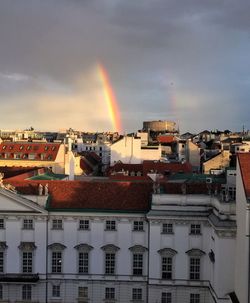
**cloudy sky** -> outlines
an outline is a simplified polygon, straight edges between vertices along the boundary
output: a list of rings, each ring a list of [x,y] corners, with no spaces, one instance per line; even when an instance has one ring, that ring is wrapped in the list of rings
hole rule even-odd
[[[124,133],[141,128],[143,120],[156,120],[161,119],[178,121],[181,131],[197,131],[205,129],[223,129],[240,130],[243,124],[250,129],[250,0],[75,0],[0,0],[0,128],[8,129],[33,127],[38,130],[56,130],[71,127],[75,129],[93,131],[112,130],[113,126],[108,111],[96,66],[101,63],[107,70],[119,107]]]

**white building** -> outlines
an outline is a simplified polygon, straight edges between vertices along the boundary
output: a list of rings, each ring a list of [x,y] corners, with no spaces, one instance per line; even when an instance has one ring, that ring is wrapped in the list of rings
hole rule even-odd
[[[85,182],[55,181],[47,182],[16,181],[12,183],[22,195],[2,187],[0,191],[0,290],[0,300],[7,302],[88,302],[99,303],[103,302],[166,303],[217,303],[232,302],[228,294],[234,291],[235,235],[236,231],[235,216],[235,202],[223,203],[215,193],[191,194],[192,187],[180,185],[183,194],[153,194],[151,211],[149,207],[151,202],[152,182]],[[154,192],[158,192],[156,184]]]

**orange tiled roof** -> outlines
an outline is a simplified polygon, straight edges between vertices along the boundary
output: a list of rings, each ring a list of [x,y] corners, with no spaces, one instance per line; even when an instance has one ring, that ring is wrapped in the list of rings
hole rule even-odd
[[[237,154],[240,168],[242,178],[245,191],[246,198],[250,198],[250,153],[239,153]]]
[[[38,142],[40,143],[34,142],[7,142],[5,141],[0,144],[0,159],[12,159],[27,160],[31,160],[28,155],[33,155],[32,160],[45,161],[55,161],[60,145],[60,143],[44,143]],[[18,158],[15,158],[15,155],[18,155]]]
[[[152,182],[109,182],[111,181],[101,182],[67,181],[15,181],[10,182],[16,189],[19,193],[27,195],[38,195],[38,188],[39,184],[43,185],[48,184],[50,198],[49,199],[49,209],[55,210],[58,209],[65,209],[72,210],[77,209],[92,210],[127,211],[135,211],[144,212],[148,210],[150,205],[152,189]]]
[[[160,135],[157,137],[157,141],[160,143],[171,143],[176,142],[176,140],[175,136],[171,135]]]
[[[175,173],[181,172],[186,173],[191,173],[192,171],[192,166],[188,163],[166,163],[158,161],[145,160],[144,162],[143,160],[143,175],[147,175],[146,174],[151,172],[152,171],[157,171],[157,173],[161,173],[163,174],[167,171],[169,171],[170,174]]]

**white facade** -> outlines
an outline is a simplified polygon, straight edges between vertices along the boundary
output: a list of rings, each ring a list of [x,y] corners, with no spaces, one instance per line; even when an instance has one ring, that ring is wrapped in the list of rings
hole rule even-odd
[[[136,137],[126,136],[111,145],[111,156],[110,165],[113,166],[116,162],[120,161],[125,164],[139,164],[143,162],[143,160],[160,160],[161,158],[161,146],[157,146],[150,148],[142,147],[142,139]]]
[[[227,294],[234,290],[235,222],[235,203],[222,203],[216,196],[202,195],[170,195],[154,194],[152,198],[152,209],[148,214],[119,212],[89,212],[82,210],[72,212],[68,211],[46,211],[42,206],[46,203],[47,196],[29,196],[23,197],[5,189],[0,189],[0,272],[0,298],[8,302],[91,302],[95,303],[108,302],[140,302],[149,303],[159,302],[190,303],[231,302]],[[195,262],[192,271],[190,262]]]

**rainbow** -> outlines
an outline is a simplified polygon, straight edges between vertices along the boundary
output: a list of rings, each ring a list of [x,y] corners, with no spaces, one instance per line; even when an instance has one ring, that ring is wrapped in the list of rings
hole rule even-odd
[[[107,104],[110,118],[113,126],[113,130],[119,132],[119,134],[122,130],[122,126],[121,122],[120,113],[116,99],[115,95],[110,82],[108,74],[106,70],[102,64],[98,64],[97,68],[98,70],[98,75],[100,80],[102,84],[104,96],[105,99]]]

